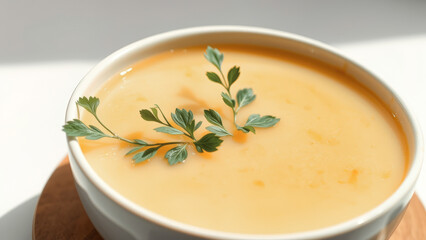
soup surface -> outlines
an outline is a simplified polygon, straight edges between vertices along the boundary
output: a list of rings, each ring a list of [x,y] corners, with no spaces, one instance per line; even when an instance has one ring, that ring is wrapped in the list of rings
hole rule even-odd
[[[158,104],[171,122],[170,114],[178,107],[193,110],[196,120],[202,120],[203,124],[196,136],[207,133],[206,127],[210,125],[203,116],[203,110],[213,108],[221,114],[225,127],[235,135],[222,138],[223,142],[216,152],[199,154],[192,146],[188,148],[188,157],[184,163],[170,166],[164,158],[167,148],[161,149],[154,158],[139,164],[134,164],[129,156],[124,156],[133,146],[113,139],[88,140],[80,138],[79,142],[89,163],[102,179],[118,192],[132,201],[152,211],[172,219],[204,228],[230,232],[263,234],[286,233],[317,229],[339,223],[362,214],[378,205],[394,192],[404,178],[407,159],[405,138],[392,114],[378,101],[341,72],[295,56],[270,50],[231,46],[217,46],[225,55],[223,67],[226,73],[233,65],[241,66],[241,75],[231,89],[235,97],[237,89],[251,87],[257,96],[255,101],[240,110],[237,120],[242,126],[250,114],[273,115],[282,119],[275,127],[257,130],[257,134],[237,132],[232,123],[232,110],[222,102],[220,94],[224,89],[218,84],[209,81],[205,75],[206,71],[218,71],[203,57],[204,47],[173,50],[142,60],[112,77],[96,94],[101,100],[98,110],[99,117],[108,127],[121,136],[133,139],[138,138],[148,142],[187,140],[183,137],[154,131],[159,123],[143,121],[138,110]],[[81,117],[83,122],[101,127],[92,116],[84,112]]]

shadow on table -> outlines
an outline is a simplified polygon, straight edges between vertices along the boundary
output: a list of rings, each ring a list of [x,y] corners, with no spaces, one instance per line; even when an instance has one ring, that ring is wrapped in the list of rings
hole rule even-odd
[[[7,213],[0,218],[0,239],[8,239],[19,240],[32,239],[32,226],[34,211],[38,201],[40,195],[37,195],[24,202]]]

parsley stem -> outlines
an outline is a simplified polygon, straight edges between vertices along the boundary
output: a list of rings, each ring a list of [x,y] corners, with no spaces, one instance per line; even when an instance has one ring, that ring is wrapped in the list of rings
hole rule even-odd
[[[239,126],[240,127],[237,123],[237,111],[233,111],[234,119],[234,123],[238,130]]]
[[[162,115],[168,126],[172,127],[172,126],[167,119],[164,114],[160,107],[156,104],[155,105],[160,111],[160,112]],[[164,125],[166,125],[165,123]]]
[[[174,144],[184,144],[186,145],[192,143],[190,142],[164,142],[166,143],[161,143],[149,144],[145,146],[160,146],[158,145],[162,146]]]
[[[119,136],[114,134],[113,136],[110,136],[110,138],[118,139],[124,141],[128,143],[134,144],[138,144],[133,141],[120,137]]]
[[[191,135],[184,133],[184,135],[194,140],[196,140],[194,136],[192,135]]]
[[[112,134],[112,136],[106,135],[106,137],[117,139],[121,140],[128,143],[136,145],[144,145],[134,141],[130,140],[119,136],[113,132],[102,123],[98,117],[97,114],[92,114],[96,119],[106,130]],[[147,144],[143,146],[161,146],[173,144],[187,144],[190,142],[165,142],[167,143],[163,143]],[[189,134],[184,133],[184,135],[196,141],[195,137],[193,136],[187,135]],[[170,127],[174,127],[170,125],[170,124],[165,117],[164,118]],[[159,108],[163,116],[164,116],[160,108]]]
[[[109,132],[113,135],[115,135],[112,131],[103,124],[98,117],[97,114],[93,114],[93,115],[100,124]]]
[[[223,85],[228,91],[229,94],[229,90],[230,86],[227,86],[226,81],[226,79],[221,69],[219,69],[219,71],[223,79],[224,84]]]
[[[197,141],[194,135],[193,134],[189,135],[184,133],[184,135],[190,137],[192,140]]]
[[[237,123],[237,115],[239,108],[236,108],[235,106],[233,107],[232,107],[234,123],[238,130],[239,127],[240,129],[240,127]],[[230,89],[230,87],[226,88],[228,94],[231,99],[233,99],[232,96]],[[223,74],[222,75],[223,77]]]
[[[116,139],[121,140],[128,143],[136,145],[151,146],[162,146],[174,144],[188,144],[191,142],[167,142],[161,143],[145,144],[141,144],[135,141],[130,140],[119,136],[114,134],[112,135],[114,136],[107,136],[107,137]]]

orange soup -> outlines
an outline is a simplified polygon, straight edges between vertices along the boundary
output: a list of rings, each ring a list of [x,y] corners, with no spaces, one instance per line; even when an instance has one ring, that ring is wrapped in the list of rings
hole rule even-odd
[[[397,189],[404,177],[408,155],[405,137],[401,131],[398,123],[387,108],[370,93],[356,84],[354,80],[339,71],[297,56],[260,48],[229,46],[216,46],[225,54],[223,69],[227,70],[236,65],[241,67],[241,75],[231,89],[235,96],[237,89],[252,88],[257,96],[256,100],[239,111],[237,120],[242,126],[250,114],[273,115],[281,119],[275,126],[246,134],[236,130],[231,109],[224,104],[220,94],[224,91],[223,87],[208,80],[205,74],[209,71],[218,71],[203,57],[204,47],[171,50],[140,61],[116,74],[94,94],[101,99],[97,114],[106,125],[120,136],[152,142],[177,141],[185,140],[184,136],[173,135],[157,132],[152,129],[162,126],[157,123],[144,121],[138,111],[159,105],[171,122],[170,115],[177,108],[184,108],[192,111],[196,120],[204,122],[195,135],[199,137],[209,132],[204,128],[210,125],[203,116],[203,110],[212,108],[219,112],[225,127],[234,135],[221,138],[223,142],[216,152],[199,154],[192,145],[188,147],[188,157],[184,162],[171,166],[164,157],[166,151],[172,147],[163,148],[151,159],[136,165],[126,154],[133,145],[105,138],[95,141],[80,138],[79,143],[89,163],[101,178],[114,189],[125,197],[145,208],[169,218],[203,228],[236,233],[259,234],[288,233],[311,230],[333,225],[358,216],[380,204]],[[92,116],[84,112],[81,118],[83,122],[101,127]]]

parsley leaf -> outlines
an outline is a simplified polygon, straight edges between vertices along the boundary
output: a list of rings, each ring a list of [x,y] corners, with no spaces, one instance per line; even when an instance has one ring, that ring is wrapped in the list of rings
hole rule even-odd
[[[153,108],[152,107],[150,112],[148,109],[144,109],[140,110],[140,114],[142,118],[146,121],[152,121],[157,122],[163,124],[163,122],[158,118],[158,114],[157,111],[153,112],[151,112]]]
[[[233,97],[229,96],[229,94],[222,92],[222,94],[221,95],[223,100],[225,104],[232,108],[236,107],[235,106],[235,100],[231,98]]]
[[[196,129],[195,121],[191,110],[187,111],[184,109],[180,109],[176,108],[175,113],[171,113],[171,116],[173,120],[177,125],[181,127],[188,133],[191,138],[195,140],[194,133]],[[198,128],[201,124],[199,121],[197,125]]]
[[[198,127],[201,127],[202,123],[202,122],[201,120],[200,123],[199,121],[195,127],[194,131],[195,131],[200,128]]]
[[[239,90],[237,93],[237,98],[238,108],[240,108],[247,105],[253,101],[254,101],[256,97],[257,96],[253,94],[253,90],[250,88],[246,88]]]
[[[211,63],[219,70],[221,70],[221,66],[223,61],[224,55],[217,49],[211,48],[213,47],[208,46],[205,54],[204,55],[207,60]]]
[[[135,163],[139,163],[149,159],[153,157],[157,152],[158,150],[161,146],[158,147],[150,148],[144,151],[142,151],[133,156],[132,160],[133,159]]]
[[[231,135],[232,137],[232,134],[230,133],[225,129],[221,127],[215,126],[209,126],[205,128],[219,137]]]
[[[84,123],[77,119],[73,119],[75,120],[69,121],[63,126],[63,130],[68,136],[77,137],[84,137],[87,139],[92,140],[96,140],[108,136],[101,131],[101,130],[94,126],[90,125],[89,127],[84,124]]]
[[[212,72],[207,72],[206,75],[208,78],[209,79],[214,82],[221,84],[222,84],[222,83],[219,76],[216,73]]]
[[[133,148],[124,155],[129,155],[143,148],[145,146],[138,146],[140,147],[135,147]]]
[[[220,115],[215,110],[211,109],[207,110],[204,110],[204,115],[207,121],[214,125],[219,126],[223,126],[222,120]]]
[[[215,110],[211,109],[207,110],[204,110],[204,115],[207,121],[216,126],[212,126],[206,127],[206,129],[213,133],[214,133],[218,136],[222,136],[233,135],[230,133],[224,128],[221,117],[220,116]]]
[[[177,129],[171,127],[165,126],[163,127],[159,127],[154,129],[155,131],[160,132],[166,133],[174,135],[181,135],[185,134],[181,131]]]
[[[84,108],[89,112],[94,115],[96,115],[97,108],[100,102],[98,98],[96,97],[92,97],[92,96],[88,98],[86,97],[80,97],[78,101],[77,102],[78,105]]]
[[[240,68],[236,66],[235,66],[229,70],[228,73],[227,77],[228,79],[228,86],[231,87],[231,86],[238,78],[240,74]]]
[[[264,116],[261,117],[259,114],[253,114],[249,116],[249,117],[243,128],[244,129],[247,131],[251,131],[251,132],[255,133],[255,131],[254,127],[266,128],[274,126],[274,125],[280,121],[280,119],[273,116],[268,115]]]
[[[223,141],[222,139],[221,139],[213,133],[209,133],[205,135],[200,139],[194,142],[194,144],[199,152],[203,152],[203,150],[209,152],[213,152],[217,150],[217,149]]]
[[[188,154],[186,147],[188,145],[184,144],[186,145],[181,145],[171,149],[166,153],[165,158],[168,159],[168,163],[171,165],[173,165],[177,163],[182,162],[187,158]]]

